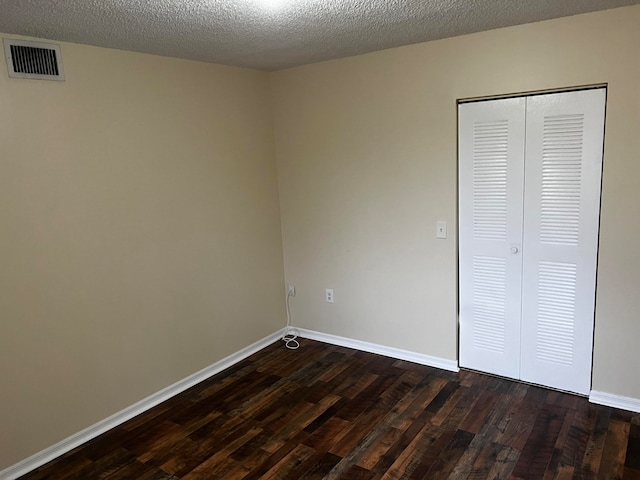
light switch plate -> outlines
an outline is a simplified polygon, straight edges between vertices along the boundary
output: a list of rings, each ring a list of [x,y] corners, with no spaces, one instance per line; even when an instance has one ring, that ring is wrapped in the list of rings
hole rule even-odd
[[[445,221],[440,221],[440,220],[436,222],[436,238],[442,239],[446,239],[447,237],[447,222]]]

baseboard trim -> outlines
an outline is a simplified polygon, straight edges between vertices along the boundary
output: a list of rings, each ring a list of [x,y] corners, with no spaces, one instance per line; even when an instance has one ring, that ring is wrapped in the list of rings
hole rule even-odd
[[[593,403],[629,411],[640,413],[640,399],[602,392],[591,390],[589,397],[589,401]]]
[[[301,328],[297,328],[300,337],[332,344],[345,347],[398,359],[455,372],[459,372],[457,361],[427,355],[396,348],[371,343],[353,339]]]
[[[14,480],[26,474],[136,416],[152,408],[214,375],[230,367],[280,339],[286,329],[282,329],[163,389],[95,424],[55,444],[0,472],[0,480]],[[429,366],[455,372],[459,371],[458,363],[455,361],[377,344],[301,328],[297,328],[300,337],[323,342]],[[588,400],[593,403],[640,413],[640,399],[592,390]]]
[[[115,427],[152,408],[214,375],[228,368],[280,339],[284,332],[284,328],[270,335],[171,385],[151,395],[99,422],[51,446],[4,470],[0,471],[0,480],[14,480],[20,477]]]

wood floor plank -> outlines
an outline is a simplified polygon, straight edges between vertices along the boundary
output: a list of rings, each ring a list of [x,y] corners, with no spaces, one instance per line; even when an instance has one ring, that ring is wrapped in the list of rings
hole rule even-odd
[[[572,479],[575,471],[575,467],[571,465],[563,465],[559,467],[558,471],[554,477],[554,480],[568,480]]]
[[[331,417],[325,424],[312,434],[305,440],[305,444],[314,448],[319,452],[328,452],[330,448],[342,439],[350,429],[351,423],[338,417]]]
[[[487,418],[493,409],[500,396],[492,391],[483,390],[472,413],[470,411],[465,420],[461,423],[460,427],[461,429],[471,433],[478,433],[485,423]]]
[[[167,404],[162,404],[139,415],[135,417],[124,425],[121,427],[129,431],[132,431],[150,421],[152,421],[159,416],[171,411],[171,406]]]
[[[411,403],[412,399],[418,398],[418,382],[407,382],[408,378],[413,376],[411,371],[408,376],[402,375],[371,405],[367,412],[360,416],[356,421],[352,422],[350,429],[343,435],[341,441],[332,448],[331,452],[343,457],[342,463],[357,464],[359,458],[365,455],[366,451],[382,437],[388,430],[393,429],[392,424],[399,419],[408,417],[407,409]]]
[[[465,479],[470,475],[479,456],[482,454],[483,450],[487,444],[486,440],[477,433],[468,444],[460,456],[456,458],[456,462],[451,471],[451,478]]]
[[[622,479],[624,475],[624,466],[629,435],[630,425],[626,422],[618,420],[610,420],[601,459],[600,466],[598,472],[598,477],[606,480]]]
[[[107,478],[119,470],[135,460],[135,455],[121,447],[112,451],[107,455],[95,461],[92,465],[84,467],[83,469],[63,478],[65,479],[80,478],[88,480],[97,479],[102,479]]]
[[[29,475],[30,480],[62,480],[66,478],[78,478],[78,472],[85,468],[93,468],[94,463],[83,455],[81,451],[75,448],[75,451],[70,452],[66,455],[55,460],[31,472]]]
[[[455,470],[458,463],[473,440],[475,436],[474,434],[463,430],[457,430],[453,436],[452,440],[445,448],[431,467],[422,478],[434,480],[442,480],[450,478],[450,474]],[[451,478],[462,478],[455,475],[451,475]]]
[[[416,435],[406,447],[397,455],[395,460],[382,476],[380,480],[398,480],[410,477],[420,464],[425,454],[438,439],[442,431],[429,421]]]
[[[103,477],[106,480],[127,480],[131,479],[144,480],[152,478],[157,478],[159,473],[161,473],[157,468],[150,467],[136,460],[131,462],[107,476]]]
[[[266,457],[266,459],[252,470],[243,478],[247,480],[255,480],[260,479],[284,458],[288,456],[294,449],[302,447],[308,448],[304,442],[308,434],[301,430],[299,433],[283,445],[280,449]]]
[[[221,416],[221,412],[213,412],[203,418],[195,418],[193,422],[186,422],[179,431],[173,434],[162,437],[149,448],[138,455],[138,460],[147,463],[151,463],[160,466],[172,457],[174,451],[179,449],[189,435],[202,426],[208,424]]]
[[[633,469],[625,466],[623,480],[640,480],[640,470]]]
[[[501,433],[497,436],[496,441],[519,450],[523,449],[532,430],[537,416],[541,406],[532,404],[522,398],[516,398],[509,408],[500,423],[499,428]]]
[[[319,480],[325,478],[329,471],[331,471],[336,464],[340,461],[340,457],[333,454],[327,452],[320,456],[316,463],[306,472],[301,475],[300,480]]]
[[[353,480],[370,480],[374,478],[374,475],[370,471],[366,470],[361,467],[357,465],[353,465],[345,474],[343,478]],[[327,478],[329,477],[324,477]]]
[[[535,422],[532,430],[513,472],[513,477],[518,478],[543,478],[553,454],[553,450],[565,419],[567,413],[565,409],[558,410],[557,407],[553,407],[545,404],[541,410]]]
[[[625,466],[636,470],[640,470],[640,423],[635,423],[635,422],[630,425],[629,436],[625,460]]]
[[[470,472],[466,479],[471,480],[496,479],[508,479],[519,457],[520,452],[513,448],[495,443],[489,442],[484,447],[476,459]]]
[[[395,378],[389,377],[378,377],[365,388],[363,389],[348,402],[338,413],[338,416],[348,421],[352,421],[370,407],[388,387],[394,383]]]
[[[440,406],[438,410],[435,412],[431,422],[435,425],[441,426],[448,418],[451,418],[452,413],[462,399],[468,397],[469,389],[465,387],[456,388],[456,389],[444,404]]]
[[[591,478],[596,475],[599,469],[602,456],[604,443],[608,428],[609,421],[611,413],[611,409],[604,407],[596,407],[597,411],[597,417],[595,425],[591,431],[587,444],[585,454],[583,460],[582,465],[575,469],[580,472],[579,478]]]
[[[298,413],[287,418],[289,422],[281,428],[277,429],[272,436],[269,442],[262,447],[266,452],[274,452],[277,450],[292,437],[303,430],[319,416],[338,401],[340,397],[333,395],[328,395],[321,401],[314,405],[313,404]]]
[[[446,379],[433,379],[413,394],[404,398],[399,401],[399,407],[405,410],[404,414],[397,417],[391,424],[391,426],[400,430],[406,430],[425,409],[438,394],[447,383]]]
[[[556,440],[550,460],[544,476],[543,480],[551,480],[557,477],[562,466],[560,462],[562,458],[562,451],[566,443],[570,429],[573,423],[574,417],[574,413],[570,409],[565,416],[563,424]]]
[[[581,465],[584,454],[591,429],[595,427],[595,410],[591,408],[583,408],[574,412],[574,418],[572,426],[569,429],[560,461],[560,465],[577,466]]]
[[[413,440],[429,421],[432,416],[431,412],[423,411],[403,433],[383,456],[379,460],[370,470],[376,474],[375,478],[381,478],[389,469],[400,456],[405,449],[410,445]]]
[[[362,445],[362,451],[356,460],[356,464],[366,469],[370,470],[391,447],[397,440],[401,436],[403,432],[397,429],[390,427],[385,430],[370,443]]]
[[[182,426],[181,426],[169,421],[163,421],[146,430],[146,431],[134,439],[129,439],[121,444],[122,446],[129,451],[137,455],[141,455],[154,448],[154,446],[172,437],[178,436],[182,431]]]
[[[442,454],[444,450],[451,442],[456,432],[454,429],[444,429],[439,434],[438,438],[425,451],[418,463],[414,465],[413,472],[407,477],[413,480],[425,478],[427,473],[434,465]]]
[[[508,479],[518,460],[521,453],[519,450],[507,446],[503,446],[497,455],[496,460],[488,471],[486,478],[495,479],[495,480]]]
[[[180,477],[186,480],[198,480],[207,479],[219,472],[218,468],[220,464],[231,461],[230,455],[241,446],[249,441],[260,433],[262,429],[253,428],[239,436],[209,457],[205,460],[201,462],[193,469]]]
[[[322,382],[329,382],[333,380],[340,374],[346,370],[350,366],[346,362],[342,361],[335,361],[333,365],[327,368],[316,380]],[[341,356],[344,358],[344,355]]]
[[[356,479],[378,480],[503,479],[561,480],[596,479],[640,479],[640,414],[590,404],[585,398],[469,371],[456,373],[301,338],[300,350],[290,351],[278,341],[241,362],[24,476],[21,480],[122,479],[148,480],[257,479],[283,480]]]
[[[292,450],[289,454],[284,457],[262,476],[261,477],[262,480],[283,480],[291,477],[299,466],[300,466],[309,458],[314,455],[314,450],[302,444],[300,444]]]
[[[341,434],[341,438],[332,445],[329,451],[341,457],[345,457],[351,452],[358,457],[367,445],[367,437],[370,433],[377,437],[381,432],[380,424],[382,423],[387,412],[377,403],[369,408],[364,412],[355,420],[350,422],[349,427]]]
[[[197,466],[193,462],[193,458],[202,452],[201,446],[197,443],[186,437],[181,443],[172,456],[161,465],[161,469],[180,478],[177,474],[180,472],[188,472]],[[205,456],[202,461],[206,458]]]

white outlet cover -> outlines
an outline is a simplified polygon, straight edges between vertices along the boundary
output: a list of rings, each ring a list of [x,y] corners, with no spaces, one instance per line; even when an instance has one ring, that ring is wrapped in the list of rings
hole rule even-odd
[[[333,289],[326,289],[326,302],[329,303],[334,303],[334,294]]]

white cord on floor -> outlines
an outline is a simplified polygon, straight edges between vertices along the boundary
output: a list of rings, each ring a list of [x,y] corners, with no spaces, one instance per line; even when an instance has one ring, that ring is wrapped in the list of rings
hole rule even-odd
[[[289,300],[292,295],[291,291],[287,292],[286,301],[287,325],[282,339],[285,343],[286,348],[293,350],[298,349],[300,345],[297,339],[299,332],[298,330],[291,326],[291,318]]]

